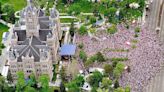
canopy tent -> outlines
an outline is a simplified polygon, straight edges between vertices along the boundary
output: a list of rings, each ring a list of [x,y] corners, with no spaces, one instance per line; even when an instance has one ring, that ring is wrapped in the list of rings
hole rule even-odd
[[[69,44],[64,44],[61,48],[60,55],[63,56],[70,56],[75,54],[76,46],[77,45]]]

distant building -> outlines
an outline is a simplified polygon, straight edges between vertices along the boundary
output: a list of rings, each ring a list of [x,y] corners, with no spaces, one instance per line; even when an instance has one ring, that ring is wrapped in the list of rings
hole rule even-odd
[[[62,31],[60,30],[60,26],[59,13],[54,7],[49,10],[50,14],[50,16],[46,16],[44,11],[35,7],[32,2],[32,0],[27,0],[27,7],[23,9],[20,13],[20,18],[18,22],[14,25],[13,32],[11,40],[11,46],[9,50],[9,55],[8,60],[10,64],[10,68],[11,74],[14,80],[18,79],[16,73],[19,71],[23,71],[25,75],[25,78],[28,78],[31,73],[34,73],[37,79],[40,75],[44,74],[48,74],[51,80],[53,76],[53,64],[57,63],[58,59],[58,50],[60,46],[59,40],[61,39],[62,35]]]

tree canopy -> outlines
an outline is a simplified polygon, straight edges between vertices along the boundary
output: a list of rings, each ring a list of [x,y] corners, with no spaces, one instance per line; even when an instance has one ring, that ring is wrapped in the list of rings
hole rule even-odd
[[[2,11],[3,13],[7,13],[7,15],[2,17],[5,21],[12,23],[15,23],[15,17],[14,13],[15,13],[13,6],[9,4],[4,4],[2,7]]]
[[[39,77],[39,81],[41,84],[42,89],[40,90],[43,92],[45,92],[49,90],[49,76],[47,75],[42,75]]]
[[[18,71],[20,72],[17,72],[17,78],[18,76],[16,86],[16,91],[19,92],[23,91],[24,88],[26,84],[25,85],[24,73],[22,71]]]
[[[90,75],[88,79],[88,83],[93,87],[99,87],[99,82],[101,82],[103,77],[103,76],[100,72],[96,71],[91,74],[93,75]]]
[[[80,87],[82,87],[84,83],[84,77],[80,75],[78,76],[77,76],[70,82],[66,84],[68,85],[66,85],[68,89],[68,92],[80,92]]]

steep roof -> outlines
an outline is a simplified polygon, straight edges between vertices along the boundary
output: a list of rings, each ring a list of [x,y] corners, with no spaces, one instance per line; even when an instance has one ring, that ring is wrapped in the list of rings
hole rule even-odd
[[[18,62],[21,62],[22,60],[21,56],[22,58],[22,56],[26,57],[27,56],[32,57],[33,56],[34,57],[34,61],[38,62],[40,59],[40,49],[43,49],[47,51],[48,49],[49,51],[49,47],[44,43],[39,40],[41,39],[36,38],[38,37],[33,36],[29,38],[22,42],[22,43],[15,46],[14,47],[13,49],[18,52],[19,56],[18,58]]]

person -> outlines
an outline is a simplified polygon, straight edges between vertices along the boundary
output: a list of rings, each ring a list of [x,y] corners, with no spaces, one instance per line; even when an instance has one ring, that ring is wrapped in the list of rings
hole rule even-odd
[[[131,71],[130,66],[127,67],[127,72],[130,73]]]

